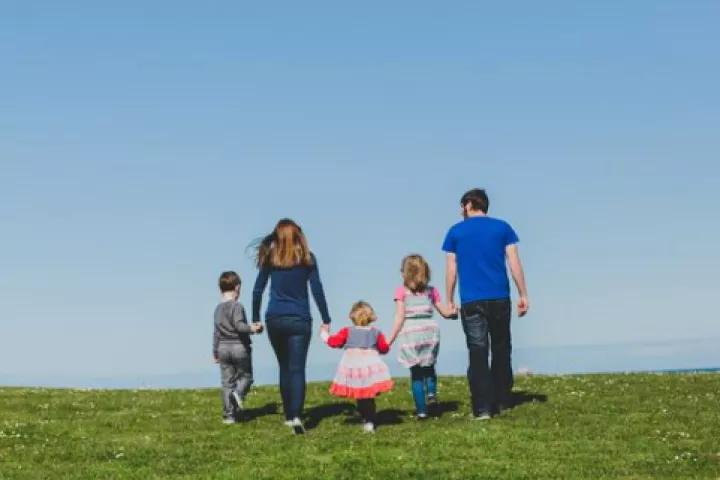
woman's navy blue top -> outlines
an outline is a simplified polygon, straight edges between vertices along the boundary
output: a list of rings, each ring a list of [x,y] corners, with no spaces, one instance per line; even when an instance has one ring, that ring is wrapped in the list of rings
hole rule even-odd
[[[252,313],[252,322],[260,322],[260,312],[263,294],[269,280],[270,282],[270,296],[265,318],[268,319],[285,316],[294,316],[304,318],[310,322],[311,318],[308,289],[309,284],[323,322],[328,325],[331,321],[321,281],[316,257],[311,253],[312,265],[300,265],[288,268],[270,267],[260,269],[253,290]]]

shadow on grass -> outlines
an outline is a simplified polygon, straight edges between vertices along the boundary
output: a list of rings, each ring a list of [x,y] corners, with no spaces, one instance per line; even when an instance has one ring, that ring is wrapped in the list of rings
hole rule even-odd
[[[305,413],[307,420],[304,425],[307,430],[311,430],[317,427],[324,419],[335,416],[351,414],[356,408],[354,404],[347,402],[338,402],[319,405],[306,410]]]
[[[443,414],[455,412],[459,410],[460,403],[457,401],[451,401],[447,402],[439,402],[433,406],[429,406],[429,410],[428,412],[431,416],[439,418],[443,416]]]
[[[503,406],[503,409],[508,410],[527,403],[546,403],[548,400],[548,396],[544,394],[538,393],[533,393],[522,391],[516,391],[512,392],[509,400],[509,404]]]
[[[264,416],[277,414],[278,410],[278,404],[273,402],[267,404],[262,407],[258,408],[254,408],[244,409],[240,415],[238,420],[242,422],[246,422],[254,420]]]
[[[376,412],[375,425],[377,426],[398,425],[404,422],[403,417],[407,416],[407,412],[399,409],[386,409]],[[358,425],[362,424],[362,419],[357,412],[357,409],[353,407],[352,414],[347,416],[344,422],[345,424]]]

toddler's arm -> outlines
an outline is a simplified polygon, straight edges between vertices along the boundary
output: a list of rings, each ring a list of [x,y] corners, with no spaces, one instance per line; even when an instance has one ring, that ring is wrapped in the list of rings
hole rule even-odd
[[[382,332],[379,332],[377,340],[377,344],[376,344],[378,352],[381,354],[386,354],[390,351],[390,346]]]
[[[331,348],[342,348],[348,340],[349,329],[346,327],[342,329],[335,335],[331,335],[326,331],[322,331],[320,335],[322,340],[326,342]]]

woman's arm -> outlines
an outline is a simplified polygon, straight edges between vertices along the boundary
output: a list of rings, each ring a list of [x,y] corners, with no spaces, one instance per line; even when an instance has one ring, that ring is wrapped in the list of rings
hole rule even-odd
[[[268,282],[270,273],[268,269],[261,268],[258,273],[253,290],[252,307],[252,322],[255,323],[260,322],[260,312],[263,294]]]
[[[322,283],[320,278],[319,269],[316,258],[313,254],[311,257],[313,263],[310,274],[309,281],[311,290],[317,306],[322,318],[322,322],[326,325],[330,325],[331,321]]]

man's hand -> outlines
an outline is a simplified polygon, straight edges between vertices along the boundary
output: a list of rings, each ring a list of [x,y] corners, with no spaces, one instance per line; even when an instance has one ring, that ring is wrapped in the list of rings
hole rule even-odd
[[[445,318],[449,319],[454,320],[458,318],[458,309],[456,305],[452,302],[448,302],[447,304],[448,316]]]
[[[252,325],[252,332],[255,334],[260,334],[263,332],[264,328],[264,326],[259,322],[254,322]]]
[[[518,300],[518,316],[521,317],[525,316],[529,309],[529,301],[527,297],[523,296],[521,296]]]

